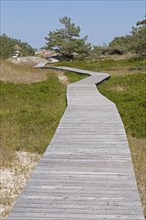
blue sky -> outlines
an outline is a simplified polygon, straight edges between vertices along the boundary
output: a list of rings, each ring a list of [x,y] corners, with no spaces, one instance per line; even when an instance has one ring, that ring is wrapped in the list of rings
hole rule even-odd
[[[27,42],[35,48],[39,48],[44,46],[46,42],[44,38],[50,31],[54,31],[63,27],[59,22],[59,18],[66,16],[70,17],[75,24],[81,28],[81,37],[88,35],[88,40],[86,41],[96,45],[103,45],[103,43],[109,43],[114,37],[129,34],[132,26],[135,26],[136,22],[143,19],[145,14],[145,0],[77,0],[51,0],[1,0],[1,34],[5,33],[9,36]]]

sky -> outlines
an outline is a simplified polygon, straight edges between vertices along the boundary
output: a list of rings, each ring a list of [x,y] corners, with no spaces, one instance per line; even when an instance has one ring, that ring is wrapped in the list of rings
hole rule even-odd
[[[0,0],[1,8],[0,6],[1,14],[1,35],[5,33],[7,36],[19,39],[24,42],[28,42],[32,47],[38,49],[46,45],[46,41],[44,38],[50,31],[54,31],[57,29],[63,28],[63,25],[59,23],[59,18],[66,16],[71,18],[71,21],[81,28],[81,37],[88,35],[87,41],[95,45],[100,45],[107,44],[112,41],[115,37],[119,36],[123,36],[130,33],[132,26],[136,26],[136,21],[144,19],[146,12],[145,0]]]

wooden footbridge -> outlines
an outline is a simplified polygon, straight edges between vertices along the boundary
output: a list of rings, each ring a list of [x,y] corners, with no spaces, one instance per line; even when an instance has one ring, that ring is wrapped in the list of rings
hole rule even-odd
[[[60,67],[55,68],[91,75],[89,77],[68,86],[67,91],[67,97],[68,105],[54,136],[51,142],[38,165],[34,170],[28,182],[9,215],[8,220],[71,220],[144,220],[144,217],[139,197],[129,148],[124,128],[120,116],[114,103],[113,103],[99,93],[95,85],[109,78],[109,74],[92,72],[72,68]]]

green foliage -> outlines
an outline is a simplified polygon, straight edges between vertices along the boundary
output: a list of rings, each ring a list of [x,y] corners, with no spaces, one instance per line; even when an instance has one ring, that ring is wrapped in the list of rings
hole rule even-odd
[[[73,59],[74,57],[74,53],[77,53],[79,59],[82,59],[87,56],[91,48],[91,45],[84,42],[87,40],[87,36],[83,38],[80,38],[80,27],[78,26],[76,27],[74,23],[71,23],[71,19],[67,17],[66,17],[59,19],[60,23],[64,25],[64,28],[51,32],[49,32],[48,37],[44,38],[47,40],[47,44],[46,48],[50,49],[54,49],[60,54],[58,55],[64,59]]]
[[[142,55],[146,55],[146,19],[143,20],[138,22],[137,21],[137,26],[136,28],[132,28],[132,37],[131,50],[132,50],[136,53]]]
[[[109,51],[115,50],[115,49],[120,51],[124,53],[126,53],[131,50],[131,43],[132,37],[131,35],[127,35],[125,36],[119,37],[115,37],[113,41],[109,43],[109,48],[108,46]]]
[[[88,59],[92,60],[96,60],[99,59],[100,55],[102,55],[103,47],[101,46],[95,46],[95,44],[90,52],[90,55]]]
[[[28,84],[16,84],[4,82],[1,82],[1,139],[1,148],[4,149],[23,150],[42,153],[44,152],[52,137],[53,136],[60,119],[65,109],[66,105],[65,93],[66,89],[64,85],[60,83],[55,74],[49,74],[47,81],[40,82],[27,85]]]
[[[136,74],[123,76],[112,76],[110,80],[103,84],[98,87],[100,92],[107,97],[116,104],[121,116],[127,132],[131,134],[134,138],[134,136],[140,138],[145,138],[146,132],[145,134],[146,112],[145,110],[146,106],[146,94],[145,90],[146,80],[145,74],[139,73]]]
[[[146,55],[146,19],[143,20],[138,22],[137,21],[136,27],[132,27],[131,35],[128,35],[119,37],[115,37],[113,41],[109,44],[108,49],[110,51],[117,49],[123,51],[125,53],[129,52],[133,52],[141,56],[142,55]]]
[[[17,45],[21,48],[20,53],[21,51],[21,56],[35,55],[34,54],[34,50],[29,44],[25,42],[21,42],[21,40],[14,39],[7,36],[7,35],[4,34],[0,36],[0,58],[4,58],[5,59],[11,57],[14,53],[14,47]]]

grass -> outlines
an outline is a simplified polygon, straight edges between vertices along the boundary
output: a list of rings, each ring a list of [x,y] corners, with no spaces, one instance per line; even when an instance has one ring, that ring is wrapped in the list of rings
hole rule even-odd
[[[1,72],[0,76],[0,80],[8,82],[19,83],[24,83],[28,84],[42,81],[47,80],[47,75],[49,71],[51,74],[51,71],[42,70],[33,68],[33,67],[28,66],[20,64],[16,64],[9,62],[5,60],[0,60],[0,68]]]
[[[142,58],[144,59],[137,59],[121,60],[115,61],[117,60],[110,59],[106,60],[90,61],[81,61],[63,62],[58,63],[55,65],[60,65],[64,66],[75,67],[88,70],[100,72],[105,72],[107,71],[113,75],[116,74],[121,75],[125,74],[134,73],[138,71],[140,71],[144,72],[146,69],[145,62],[146,64],[146,59]]]
[[[145,216],[146,218],[146,202],[145,204],[146,198],[146,192],[145,194],[146,188],[146,184],[145,186],[146,180],[145,168],[146,160],[146,140],[143,138],[139,138],[133,137],[129,134],[127,135],[132,157],[133,163],[134,168],[137,182],[139,192]]]
[[[74,83],[75,82],[83,79],[89,76],[86,75],[78,74],[77,73],[69,72],[68,73],[66,70],[65,75],[68,79],[68,80],[70,83]]]
[[[40,82],[28,84],[20,83],[1,82],[1,110],[0,114],[1,130],[1,159],[0,166],[8,166],[11,161],[14,157],[13,152],[22,150],[32,152],[37,152],[42,154],[45,150],[51,139],[56,129],[62,115],[66,107],[66,86],[61,83],[53,72],[49,72],[47,76],[47,80]],[[43,70],[39,70],[39,74],[43,74]],[[16,70],[14,65],[12,68]],[[28,70],[31,72],[31,69]]]

